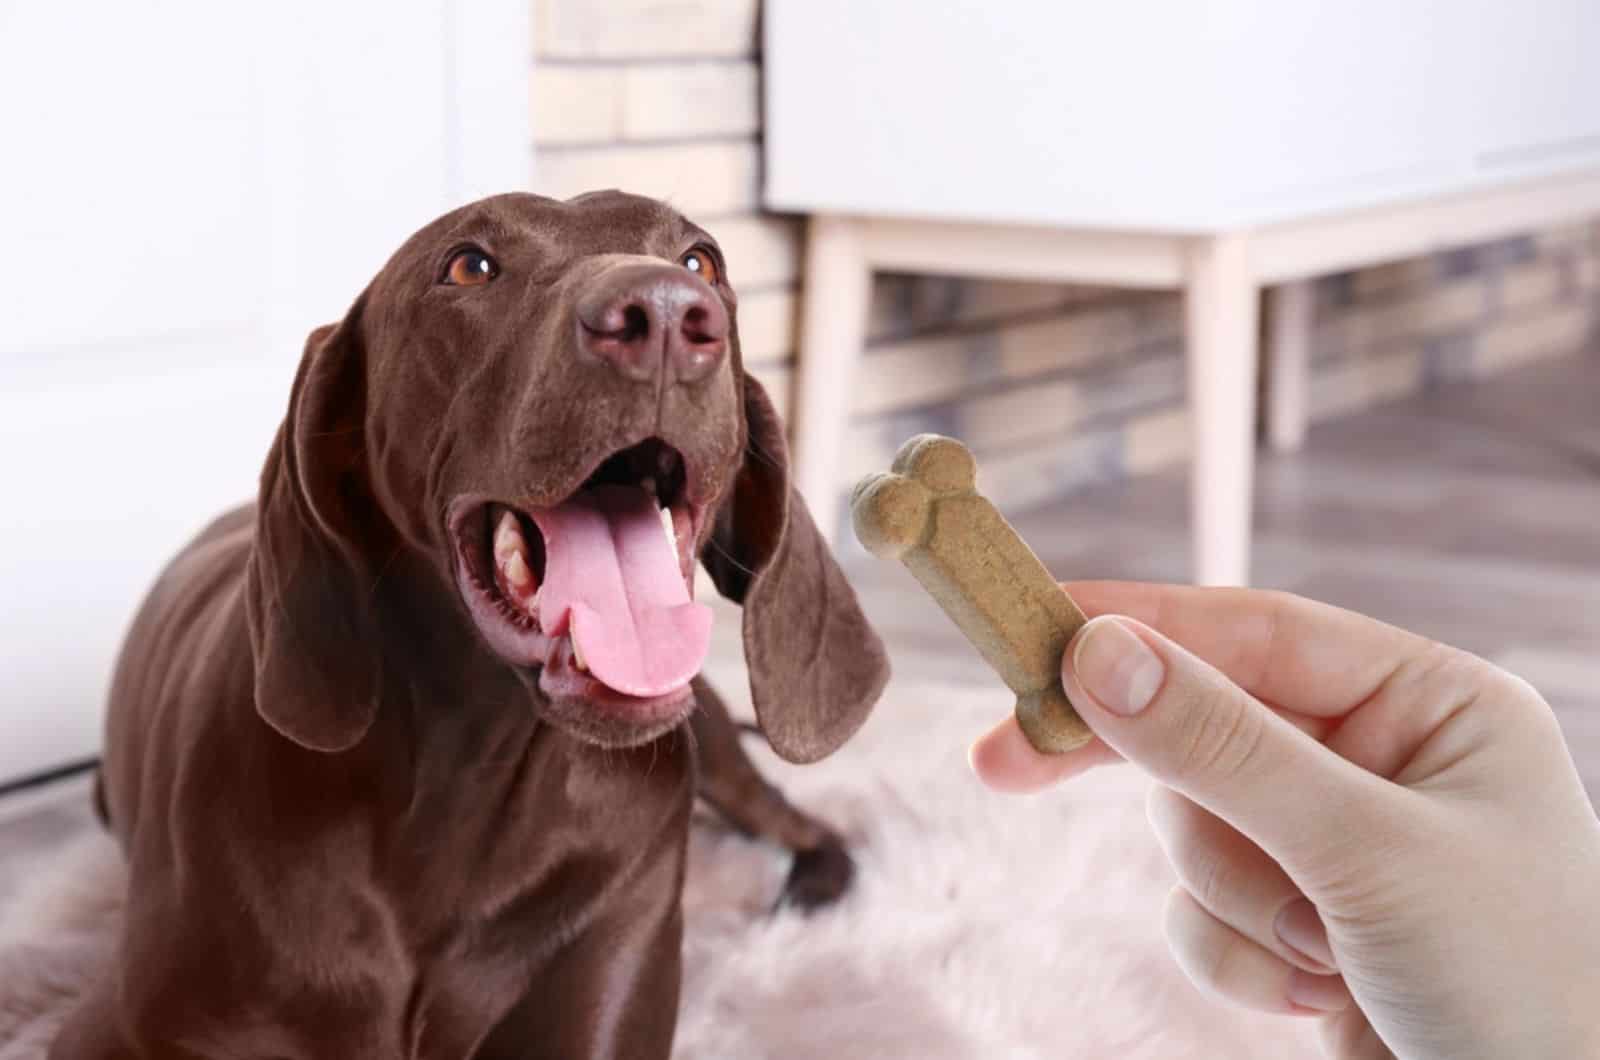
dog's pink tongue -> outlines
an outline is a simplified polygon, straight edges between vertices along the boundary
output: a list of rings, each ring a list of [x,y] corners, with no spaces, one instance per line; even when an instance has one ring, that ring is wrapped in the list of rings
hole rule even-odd
[[[558,507],[532,514],[545,539],[546,567],[539,605],[542,628],[551,637],[568,632],[594,677],[617,692],[638,697],[660,696],[680,689],[701,669],[708,651],[712,616],[710,608],[691,601],[676,551],[667,538],[656,502],[643,488],[629,486],[604,486],[589,490]]]

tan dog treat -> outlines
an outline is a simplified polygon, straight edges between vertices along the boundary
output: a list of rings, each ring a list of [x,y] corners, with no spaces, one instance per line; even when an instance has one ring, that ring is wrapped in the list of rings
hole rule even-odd
[[[952,619],[1016,695],[1015,716],[1032,745],[1043,753],[1061,753],[1085,744],[1093,735],[1068,700],[1059,680],[1065,646],[1087,618],[990,501],[976,491],[976,466],[970,450],[954,439],[925,433],[908,440],[900,449],[889,472],[870,475],[856,486],[851,503],[856,536],[875,556],[900,559]]]

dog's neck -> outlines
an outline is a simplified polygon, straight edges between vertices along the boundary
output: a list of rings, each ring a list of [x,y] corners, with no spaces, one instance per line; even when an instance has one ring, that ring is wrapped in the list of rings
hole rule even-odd
[[[536,801],[541,819],[564,804],[573,810],[594,799],[596,813],[618,806],[618,787],[628,789],[622,802],[650,799],[687,800],[682,785],[691,772],[691,734],[686,724],[639,748],[609,749],[590,744],[542,719],[534,673],[517,671],[483,645],[453,590],[423,557],[397,554],[372,590],[372,605],[384,651],[379,711],[367,741],[389,771],[400,761],[406,775],[388,777],[389,801],[403,799],[409,817],[419,799],[505,806]],[[465,780],[477,791],[464,799]]]

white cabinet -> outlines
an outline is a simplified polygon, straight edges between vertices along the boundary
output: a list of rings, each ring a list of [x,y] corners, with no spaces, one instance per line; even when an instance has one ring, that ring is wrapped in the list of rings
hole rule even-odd
[[[1593,0],[1253,0],[1008,0],[770,0],[766,6],[767,202],[779,209],[1106,229],[1214,231],[1456,192],[1600,164],[1600,4]]]
[[[237,5],[188,0],[131,4],[0,1],[0,781],[97,753],[104,693],[116,648],[137,601],[170,554],[213,514],[251,495],[307,331],[337,317],[400,241],[423,222],[465,199],[529,184],[527,0],[332,4],[300,2]]]

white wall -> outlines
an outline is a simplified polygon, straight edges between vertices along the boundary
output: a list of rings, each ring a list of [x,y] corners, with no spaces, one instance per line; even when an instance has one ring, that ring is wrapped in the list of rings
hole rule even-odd
[[[402,238],[438,213],[481,194],[528,186],[528,36],[526,0],[337,4],[89,3],[0,1],[0,781],[96,752],[106,680],[125,625],[153,575],[184,539],[218,511],[250,496],[307,331],[338,316]]]

